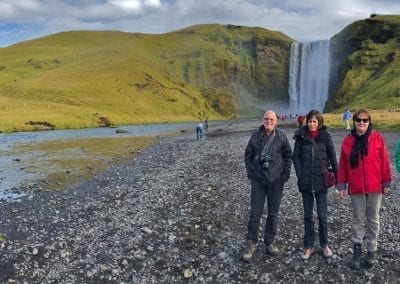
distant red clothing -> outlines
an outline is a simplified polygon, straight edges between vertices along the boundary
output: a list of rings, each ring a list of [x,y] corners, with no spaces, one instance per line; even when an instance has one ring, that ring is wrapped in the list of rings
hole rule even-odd
[[[300,127],[301,125],[302,127],[305,117],[304,115],[299,115],[297,119],[297,121]]]

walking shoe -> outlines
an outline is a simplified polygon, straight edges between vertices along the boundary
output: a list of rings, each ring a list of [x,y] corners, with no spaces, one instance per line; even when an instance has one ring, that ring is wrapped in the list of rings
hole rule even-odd
[[[333,255],[332,250],[328,247],[330,246],[327,246],[322,248],[322,252],[324,257],[327,258],[331,257]]]
[[[365,261],[365,265],[367,268],[371,268],[372,267],[377,263],[376,255],[375,251],[368,251],[367,253],[367,257]]]
[[[265,250],[267,254],[273,255],[277,254],[279,250],[278,249],[277,247],[272,244],[268,244],[270,245],[267,245]]]
[[[362,251],[361,244],[354,244],[353,256],[349,264],[349,267],[354,270],[356,270],[360,269],[361,263],[361,259]]]
[[[312,248],[305,248],[303,252],[303,255],[300,257],[304,260],[308,260],[314,252],[314,249]]]
[[[244,262],[250,262],[252,259],[256,250],[256,243],[254,241],[250,240],[247,241],[247,246],[245,252],[242,257]]]

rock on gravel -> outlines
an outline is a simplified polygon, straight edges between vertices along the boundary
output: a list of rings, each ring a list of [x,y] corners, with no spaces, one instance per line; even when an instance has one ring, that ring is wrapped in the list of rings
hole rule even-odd
[[[301,196],[297,190],[294,172],[286,185],[282,202],[278,239],[279,255],[272,257],[264,254],[261,243],[252,264],[241,262],[249,210],[249,182],[246,177],[243,159],[244,150],[251,132],[259,125],[251,121],[211,126],[203,141],[196,141],[195,133],[173,138],[161,138],[159,143],[145,150],[137,157],[111,166],[105,171],[84,184],[58,192],[42,192],[18,202],[0,202],[0,230],[2,237],[0,252],[0,282],[37,283],[59,282],[74,283],[246,283],[398,283],[400,268],[399,183],[399,176],[395,174],[391,193],[384,199],[378,257],[379,263],[373,268],[353,271],[346,264],[351,257],[349,200],[340,201],[335,190],[329,192],[329,233],[334,256],[327,260],[317,254],[307,261],[301,261],[303,222]],[[333,129],[334,142],[338,153],[345,132]],[[384,136],[390,149],[395,143],[399,133],[385,132]],[[292,144],[294,128],[284,128]]]

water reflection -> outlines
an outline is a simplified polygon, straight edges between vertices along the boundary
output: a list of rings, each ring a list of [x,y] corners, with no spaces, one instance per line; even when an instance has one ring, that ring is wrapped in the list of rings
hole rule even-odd
[[[158,124],[136,125],[129,125],[116,128],[94,128],[70,130],[39,131],[31,132],[24,132],[0,134],[0,150],[9,150],[14,143],[19,143],[36,142],[66,139],[95,138],[117,137],[130,137],[135,136],[156,135],[181,130],[185,130],[193,128],[194,123],[178,123],[174,124]],[[116,133],[117,128],[119,130],[126,131],[126,133]]]

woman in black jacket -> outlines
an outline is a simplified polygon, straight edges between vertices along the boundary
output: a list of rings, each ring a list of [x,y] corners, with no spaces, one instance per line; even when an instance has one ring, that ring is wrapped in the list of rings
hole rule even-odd
[[[306,125],[300,128],[295,135],[295,143],[292,157],[295,170],[298,180],[297,184],[303,200],[304,218],[304,251],[302,257],[304,260],[309,259],[314,252],[315,231],[314,226],[313,213],[314,199],[316,203],[319,223],[319,239],[324,257],[328,257],[332,256],[332,252],[328,245],[328,236],[327,217],[328,213],[327,206],[327,188],[324,183],[324,178],[323,171],[324,167],[332,167],[336,177],[337,171],[337,160],[332,138],[326,127],[323,123],[323,118],[320,112],[316,110],[311,110],[306,117]],[[314,140],[318,149],[320,158],[316,152],[313,140]],[[321,165],[320,159],[322,160],[323,165]]]

